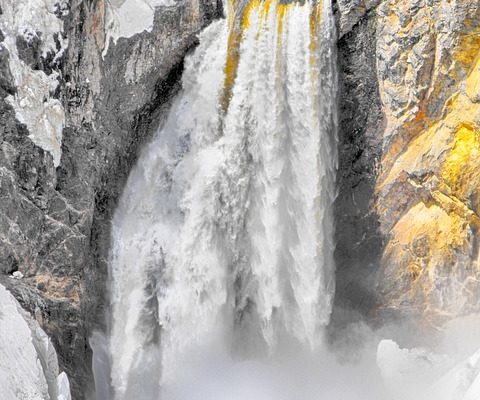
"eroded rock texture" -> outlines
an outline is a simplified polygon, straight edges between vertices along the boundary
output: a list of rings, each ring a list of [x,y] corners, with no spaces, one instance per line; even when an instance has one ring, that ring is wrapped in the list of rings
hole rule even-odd
[[[381,229],[388,239],[382,261],[383,275],[381,281],[385,306],[420,313],[433,320],[476,310],[479,292],[478,243],[480,164],[479,152],[480,94],[480,2],[467,0],[444,1],[386,1],[377,9],[378,15],[377,67],[387,125],[384,135],[384,153],[382,161],[382,170],[377,187],[379,198],[377,205],[381,220]]]
[[[121,14],[135,8],[134,0],[107,2],[103,0],[42,1],[14,2],[1,0],[0,71],[0,268],[3,282],[36,317],[53,340],[59,354],[60,366],[70,375],[75,400],[82,398],[91,377],[88,338],[94,326],[102,321],[111,212],[139,148],[153,128],[162,108],[176,88],[184,56],[196,42],[196,33],[222,11],[216,0],[173,1],[146,10],[151,16],[151,21],[137,21],[137,26],[126,26]],[[14,280],[6,276],[17,270],[26,276],[21,280]],[[37,95],[30,99],[24,90],[38,90]],[[59,113],[51,116],[50,103]],[[38,93],[44,93],[38,106]],[[61,30],[51,31],[52,24]],[[107,49],[106,36],[111,40]]]
[[[360,294],[359,299],[374,306],[361,307],[369,313],[386,310],[405,315],[415,315],[438,326],[447,317],[470,313],[478,309],[479,281],[478,265],[479,149],[479,106],[480,2],[468,0],[387,0],[374,2],[338,0],[338,8],[340,32],[339,52],[343,90],[341,101],[341,151],[343,164],[340,170],[339,223],[339,274],[346,274],[346,290],[338,295],[343,298],[354,293]],[[363,182],[365,189],[358,188]],[[344,208],[350,204],[350,211]]]

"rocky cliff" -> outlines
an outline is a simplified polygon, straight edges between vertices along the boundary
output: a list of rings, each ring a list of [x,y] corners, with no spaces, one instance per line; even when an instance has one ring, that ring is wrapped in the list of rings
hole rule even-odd
[[[339,172],[340,194],[338,201],[338,231],[339,303],[354,299],[354,307],[375,316],[393,314],[419,318],[425,325],[438,326],[446,319],[475,311],[479,292],[478,275],[478,192],[479,188],[478,127],[479,119],[478,96],[480,1],[409,0],[357,1],[339,1],[340,62],[344,96],[340,98],[341,116],[341,144],[342,164]]]
[[[386,306],[422,314],[434,323],[436,319],[449,317],[476,310],[479,291],[478,256],[479,244],[478,240],[480,165],[479,153],[480,91],[479,80],[480,66],[480,1],[418,1],[414,2],[388,1],[377,8],[378,21],[377,64],[381,96],[386,119],[383,143],[382,169],[377,184],[377,209],[381,217],[381,231],[388,240],[382,258],[381,286]]]
[[[91,384],[89,336],[93,328],[104,320],[102,313],[107,272],[106,263],[108,251],[111,213],[140,145],[148,138],[169,98],[176,91],[184,56],[196,42],[196,33],[221,13],[221,4],[215,0],[163,1],[41,0],[15,2],[0,0],[0,194],[1,202],[0,225],[0,262],[1,280],[36,317],[53,340],[58,351],[60,364],[72,378],[72,390],[76,399],[82,398],[87,385]],[[25,277],[14,281],[7,276],[18,269]]]
[[[0,279],[42,325],[57,346],[60,366],[70,375],[75,399],[81,399],[91,382],[89,336],[102,323],[112,213],[128,173],[142,144],[148,139],[178,87],[183,58],[196,42],[196,33],[223,12],[221,0],[38,0],[20,1],[0,0]],[[337,240],[337,288],[334,321],[342,322],[345,309],[376,317],[389,313],[426,316],[434,326],[447,316],[467,313],[475,308],[479,292],[478,259],[479,156],[480,92],[480,0],[338,0],[335,8],[338,24],[338,55],[340,86],[340,161],[336,210]],[[23,280],[9,278],[13,271],[21,271]]]

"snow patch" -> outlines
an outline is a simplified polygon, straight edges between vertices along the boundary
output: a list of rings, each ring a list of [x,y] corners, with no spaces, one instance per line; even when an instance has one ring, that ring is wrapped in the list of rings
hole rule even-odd
[[[58,376],[57,380],[58,400],[71,400],[71,397],[70,386],[68,378],[65,372],[63,372]]]
[[[166,7],[175,5],[174,0],[112,0],[107,1],[105,31],[106,35],[105,48],[103,52],[103,56],[107,55],[110,39],[116,44],[119,38],[123,37],[128,38],[144,31],[151,32],[153,28],[154,16],[156,7]]]
[[[16,302],[3,286],[0,286],[0,388],[2,388],[2,398],[6,400],[27,399],[38,400],[47,398],[48,394],[48,389],[46,380],[35,349],[33,345],[30,330],[26,322],[18,311]]]
[[[450,370],[427,391],[428,398],[439,400],[476,400],[480,399],[480,350],[464,361],[458,364]]]
[[[434,354],[423,349],[402,349],[393,340],[382,340],[379,345],[377,351],[377,364],[381,372],[382,377],[393,398],[400,400],[421,400],[425,399],[446,400],[480,400],[480,349],[459,363],[451,356]]]
[[[25,276],[21,273],[23,272],[18,271],[14,271],[12,275],[13,278],[17,279],[21,279]]]
[[[450,360],[445,356],[441,356],[430,352],[424,349],[403,349],[395,342],[391,340],[383,340],[378,344],[377,355],[377,364],[380,370],[384,382],[394,399],[412,399],[429,384],[427,382],[433,382],[441,376],[448,368]]]
[[[30,42],[38,36],[41,40],[41,47],[43,58],[52,51],[56,58],[61,57],[67,46],[67,41],[62,38],[63,23],[54,13],[65,8],[58,0],[0,0],[0,6],[3,12],[2,18],[0,18],[0,28],[6,37],[2,44],[9,52],[9,65],[17,91],[16,95],[7,97],[7,101],[14,109],[18,120],[26,125],[29,131],[29,137],[38,146],[52,154],[54,165],[58,166],[60,162],[62,133],[65,122],[64,110],[59,100],[55,99],[51,95],[58,86],[58,72],[53,72],[48,75],[43,71],[33,70],[19,58],[16,42],[16,36],[22,36],[26,41]],[[60,50],[57,50],[56,37],[60,45]]]
[[[2,400],[16,400],[20,399],[31,400],[71,400],[68,379],[65,373],[58,375],[58,363],[56,353],[50,340],[34,319],[20,307],[14,297],[0,284],[0,384]]]

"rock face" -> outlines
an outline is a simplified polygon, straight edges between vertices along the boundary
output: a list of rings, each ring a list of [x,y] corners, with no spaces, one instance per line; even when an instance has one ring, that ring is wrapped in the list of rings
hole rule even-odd
[[[24,311],[13,297],[4,287],[0,284],[0,385],[2,398],[6,400],[15,400],[22,399],[41,400],[47,398],[51,400],[70,400],[69,382],[64,371],[59,375],[57,355],[49,338],[34,319],[28,313]]]
[[[358,309],[369,312],[385,311],[420,317],[436,326],[449,317],[470,313],[476,309],[479,290],[478,271],[479,141],[479,87],[480,1],[410,0],[358,1],[338,0],[338,10],[340,31],[339,54],[344,92],[341,98],[341,142],[342,165],[339,172],[340,194],[338,201],[338,269],[340,290],[337,294],[339,304],[353,294]]]
[[[480,66],[479,52],[480,38],[480,1],[435,1],[385,2],[377,9],[378,15],[377,67],[387,125],[384,135],[384,152],[382,160],[382,170],[377,186],[379,197],[377,208],[381,218],[381,229],[388,239],[382,262],[384,273],[381,279],[386,306],[422,313],[433,320],[472,311],[476,308],[479,291],[478,244],[480,164],[479,152],[480,92],[479,80]]]
[[[336,226],[336,295],[333,321],[341,323],[343,311],[353,310],[365,315],[375,308],[377,301],[374,289],[375,281],[375,273],[378,269],[383,240],[379,232],[379,219],[374,207],[375,187],[382,148],[382,133],[385,125],[376,70],[376,48],[372,45],[376,39],[376,22],[374,10],[368,10],[357,2],[339,1],[337,11],[339,26],[338,55],[340,92],[339,101],[339,168],[337,177],[338,191],[335,220]]]
[[[87,384],[91,382],[89,336],[94,326],[102,321],[111,212],[139,148],[154,127],[164,105],[175,90],[185,54],[196,43],[196,33],[210,21],[221,14],[221,4],[215,0],[198,0],[162,2],[85,0],[60,1],[52,0],[12,1],[0,0],[0,199],[2,206],[0,217],[0,272],[6,275],[18,270],[25,276],[22,280],[1,278],[25,307],[32,312],[52,338],[59,353],[60,365],[73,378],[72,387],[75,399],[83,398]],[[139,21],[132,21],[127,12],[143,5],[145,14]]]

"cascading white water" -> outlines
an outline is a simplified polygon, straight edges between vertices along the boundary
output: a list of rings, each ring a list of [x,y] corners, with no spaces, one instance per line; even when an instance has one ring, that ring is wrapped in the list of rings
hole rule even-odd
[[[335,193],[336,146],[335,129],[336,76],[334,54],[334,25],[330,0],[307,1],[253,0],[239,4],[231,0],[227,19],[214,23],[201,34],[199,47],[186,61],[182,90],[175,101],[165,122],[142,154],[130,177],[114,218],[111,266],[111,296],[112,326],[110,338],[112,384],[116,400],[139,398],[143,400],[158,399],[162,385],[176,379],[187,360],[201,353],[272,354],[286,341],[310,350],[321,345],[323,327],[328,323],[334,289],[332,204]]]

